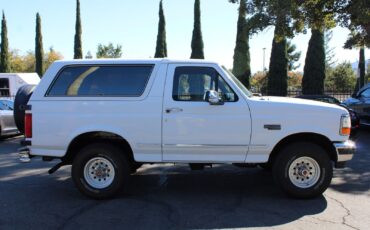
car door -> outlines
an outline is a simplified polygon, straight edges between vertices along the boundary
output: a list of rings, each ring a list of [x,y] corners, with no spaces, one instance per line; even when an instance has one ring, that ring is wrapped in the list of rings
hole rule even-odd
[[[236,89],[231,87],[231,81],[220,74],[221,72],[217,65],[211,67],[203,65],[185,65],[169,64],[168,66],[163,108],[163,126],[162,141],[163,161],[210,162],[244,162],[247,153],[250,140],[251,128],[251,121],[249,109],[247,103]],[[225,101],[223,105],[212,105],[204,99],[205,92],[209,90],[214,90],[218,91]]]
[[[9,121],[9,127],[13,129],[17,129],[14,118],[14,102],[9,100],[5,100],[5,103],[7,107],[7,109],[9,112],[9,117],[8,115]]]
[[[1,120],[0,124],[3,131],[5,133],[14,131],[16,129],[13,116],[13,112],[12,107],[9,106],[7,102],[8,101],[2,100],[4,101],[0,101],[0,112]]]
[[[359,112],[360,117],[365,123],[369,123],[370,125],[370,88],[367,88],[360,93],[359,96],[360,103],[358,104],[359,110],[360,114]]]

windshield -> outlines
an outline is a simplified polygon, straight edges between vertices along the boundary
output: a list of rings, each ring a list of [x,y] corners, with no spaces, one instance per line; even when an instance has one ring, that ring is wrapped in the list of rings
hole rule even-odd
[[[224,66],[222,66],[222,67],[227,73],[235,83],[238,87],[245,95],[249,97],[253,96],[253,94],[236,78],[238,77],[236,77]]]

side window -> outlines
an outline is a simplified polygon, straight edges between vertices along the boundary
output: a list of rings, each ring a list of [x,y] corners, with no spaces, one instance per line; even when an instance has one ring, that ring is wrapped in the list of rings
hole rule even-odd
[[[367,98],[370,98],[370,88],[367,89],[362,92],[361,92],[360,96]]]
[[[138,97],[142,95],[151,74],[153,67],[152,65],[138,66],[72,66],[64,68],[57,77],[46,96],[115,96]]]
[[[0,102],[0,110],[6,110],[6,108],[5,104],[1,101]]]
[[[178,67],[175,69],[172,98],[176,101],[205,101],[205,93],[209,90],[214,90],[218,91],[220,95],[224,100],[226,102],[234,102],[238,100],[237,96],[230,87],[218,73],[215,69],[207,67]]]
[[[5,78],[0,78],[0,96],[5,96],[3,97],[10,96],[9,85],[9,79]]]

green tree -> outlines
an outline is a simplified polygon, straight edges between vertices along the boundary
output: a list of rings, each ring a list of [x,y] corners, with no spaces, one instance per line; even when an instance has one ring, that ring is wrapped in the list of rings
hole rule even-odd
[[[306,55],[304,70],[304,74],[302,82],[302,94],[324,94],[325,69],[326,71],[325,64],[326,61],[325,52],[324,31],[335,26],[335,16],[336,8],[335,0],[313,0],[311,1],[304,1],[301,6],[302,8],[302,14],[305,19],[305,23],[311,30],[311,36]]]
[[[341,25],[347,28],[352,32],[345,43],[344,48],[348,48],[350,49],[354,48],[358,48],[360,57],[359,64],[360,77],[359,77],[355,88],[354,93],[365,84],[366,79],[365,76],[365,55],[364,50],[366,47],[370,48],[370,5],[368,0],[347,0],[346,3],[341,8],[340,14],[338,16]]]
[[[90,51],[89,50],[85,56],[85,59],[92,59],[93,57]]]
[[[56,61],[59,60],[63,59],[63,55],[59,52],[54,50],[53,47],[50,47],[49,50],[50,51],[45,54],[44,63],[44,71],[48,69],[51,64]]]
[[[233,62],[233,74],[248,88],[250,88],[250,80],[251,72],[250,63],[249,40],[249,33],[247,25],[246,12],[246,1],[242,0],[239,7],[239,13],[237,25],[237,32],[236,43],[234,51]]]
[[[264,0],[257,4],[257,9],[262,9],[262,12],[269,17],[270,25],[275,26],[274,35],[272,43],[268,77],[268,85],[267,89],[269,95],[283,96],[287,96],[287,89],[288,85],[287,81],[288,67],[287,44],[287,38],[293,37],[294,33],[302,30],[302,20],[299,16],[297,3],[293,0]]]
[[[339,91],[344,92],[355,87],[356,81],[356,74],[353,70],[351,64],[348,62],[344,62],[339,64],[329,73],[325,82],[325,87],[330,90]]]
[[[369,26],[370,18],[370,5],[368,0],[348,0],[343,2],[348,4],[340,4],[340,10],[338,16],[339,22],[340,20],[341,25],[347,28],[352,32],[345,45],[346,49],[352,47],[356,44],[366,47],[370,47],[370,24]]]
[[[19,53],[20,51],[15,49],[11,49],[9,53],[9,63],[10,61],[12,71],[18,73],[25,73],[34,72],[35,70],[35,56],[33,51],[29,51],[24,55],[20,55]]]
[[[2,16],[1,35],[1,45],[0,64],[0,72],[5,73],[11,72],[11,66],[9,60],[9,56],[7,30],[6,18],[5,17],[4,10]]]
[[[112,43],[107,44],[109,45],[105,45],[99,44],[97,50],[96,57],[99,58],[120,58],[122,55],[122,46],[117,44],[115,48]]]
[[[36,16],[36,29],[35,48],[35,53],[36,65],[35,70],[38,74],[41,78],[42,77],[44,70],[43,63],[44,65],[44,56],[43,45],[41,27],[41,19],[39,13],[37,13]]]
[[[288,84],[287,80],[288,62],[287,51],[286,38],[280,38],[274,37],[272,45],[272,49],[270,59],[268,78],[268,85],[267,89],[268,95],[283,96],[287,96],[287,90]],[[275,37],[276,35],[276,31],[279,27],[275,27]]]
[[[166,25],[165,18],[163,8],[163,2],[162,0],[160,1],[159,10],[159,15],[158,32],[157,36],[156,49],[154,57],[156,58],[160,58],[167,57],[167,51],[166,36],[165,23]]]
[[[11,65],[12,71],[19,73],[30,73],[35,71],[36,65],[36,60],[35,56],[36,56],[34,51],[27,51],[25,55],[21,55],[19,51],[20,50],[11,50],[10,53],[10,58],[9,60]],[[43,59],[44,72],[54,61],[58,60],[63,59],[63,57],[61,53],[56,51],[51,47],[47,53],[44,53],[44,61]]]
[[[250,88],[251,67],[250,66],[250,53],[249,40],[252,35],[262,30],[269,25],[269,17],[263,12],[259,12],[256,2],[253,0],[243,0],[239,1],[235,0],[229,0],[229,2],[234,3],[240,2],[238,13],[237,31],[236,42],[233,59],[233,68],[232,73],[248,88]]]
[[[299,60],[301,56],[301,52],[300,51],[296,51],[296,45],[291,43],[291,42],[289,39],[287,42],[287,50],[288,66],[288,70],[291,71],[296,69],[300,67],[300,64],[296,64]]]
[[[347,40],[344,46],[344,48],[350,49],[355,48],[359,48],[359,61],[358,68],[360,77],[357,80],[356,85],[354,89],[354,93],[358,93],[356,92],[365,85],[366,78],[365,77],[365,48],[366,46],[370,47],[370,44],[367,44],[366,37],[361,37],[364,36],[357,32],[352,30],[350,35]]]
[[[74,59],[82,59],[83,57],[82,46],[82,42],[81,38],[82,32],[81,20],[80,13],[80,2],[81,1],[77,0],[76,13],[76,21],[75,28],[74,47]]]
[[[307,51],[305,62],[303,79],[302,82],[302,94],[324,94],[325,66],[325,57],[324,38],[323,33],[317,30],[312,30],[312,34],[309,43],[309,47]]]
[[[192,38],[191,45],[192,50],[190,59],[204,59],[204,45],[202,36],[201,25],[201,15],[200,4],[200,0],[195,0],[194,7],[194,25]]]

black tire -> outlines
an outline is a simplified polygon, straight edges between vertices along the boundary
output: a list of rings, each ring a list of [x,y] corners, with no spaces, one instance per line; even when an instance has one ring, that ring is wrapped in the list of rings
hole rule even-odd
[[[13,110],[15,123],[19,131],[23,134],[24,134],[24,123],[25,109],[28,102],[36,86],[37,85],[25,85],[21,87],[20,87],[17,92],[15,97],[14,104],[14,112]]]
[[[131,173],[136,173],[139,168],[144,164],[139,162],[135,162],[131,164]]]
[[[333,166],[327,152],[321,147],[313,143],[303,142],[291,144],[283,149],[282,150],[277,157],[273,165],[273,174],[275,182],[289,195],[296,198],[313,198],[322,194],[328,187],[330,185],[333,174]],[[294,162],[297,158],[305,157],[306,160],[304,164],[299,161],[298,162]],[[302,185],[296,185],[293,183],[301,183],[305,183],[307,177],[307,187],[302,187]],[[315,173],[315,169],[318,168],[320,173]],[[289,169],[292,164],[292,170],[289,174]],[[309,185],[309,180],[311,180],[312,185]],[[307,162],[311,163],[306,166]],[[314,165],[311,164],[314,160]],[[315,167],[315,161],[317,163]]]
[[[197,170],[203,170],[205,166],[205,164],[201,163],[189,163],[189,166],[192,171]]]
[[[124,185],[128,183],[129,176],[130,172],[130,168],[127,160],[122,150],[111,144],[103,143],[98,143],[94,144],[91,144],[82,149],[77,155],[74,160],[72,166],[72,177],[75,184],[81,193],[91,198],[98,199],[105,199],[110,198],[114,196],[122,189]],[[103,159],[104,162],[108,161],[114,169],[114,174],[112,175],[113,172],[108,171],[107,175],[104,176],[104,182],[106,177],[108,181],[109,180],[113,179],[111,183],[105,187],[101,188],[94,187],[91,183],[88,182],[90,177],[90,182],[95,175],[88,177],[85,173],[90,173],[89,171],[85,171],[85,167],[87,167],[91,164],[88,162],[95,162],[96,159]],[[101,177],[102,171],[98,172],[98,168],[95,173]],[[111,176],[109,179],[109,175]]]
[[[272,166],[271,163],[262,163],[258,164],[259,167],[267,171],[271,171],[272,170]]]

